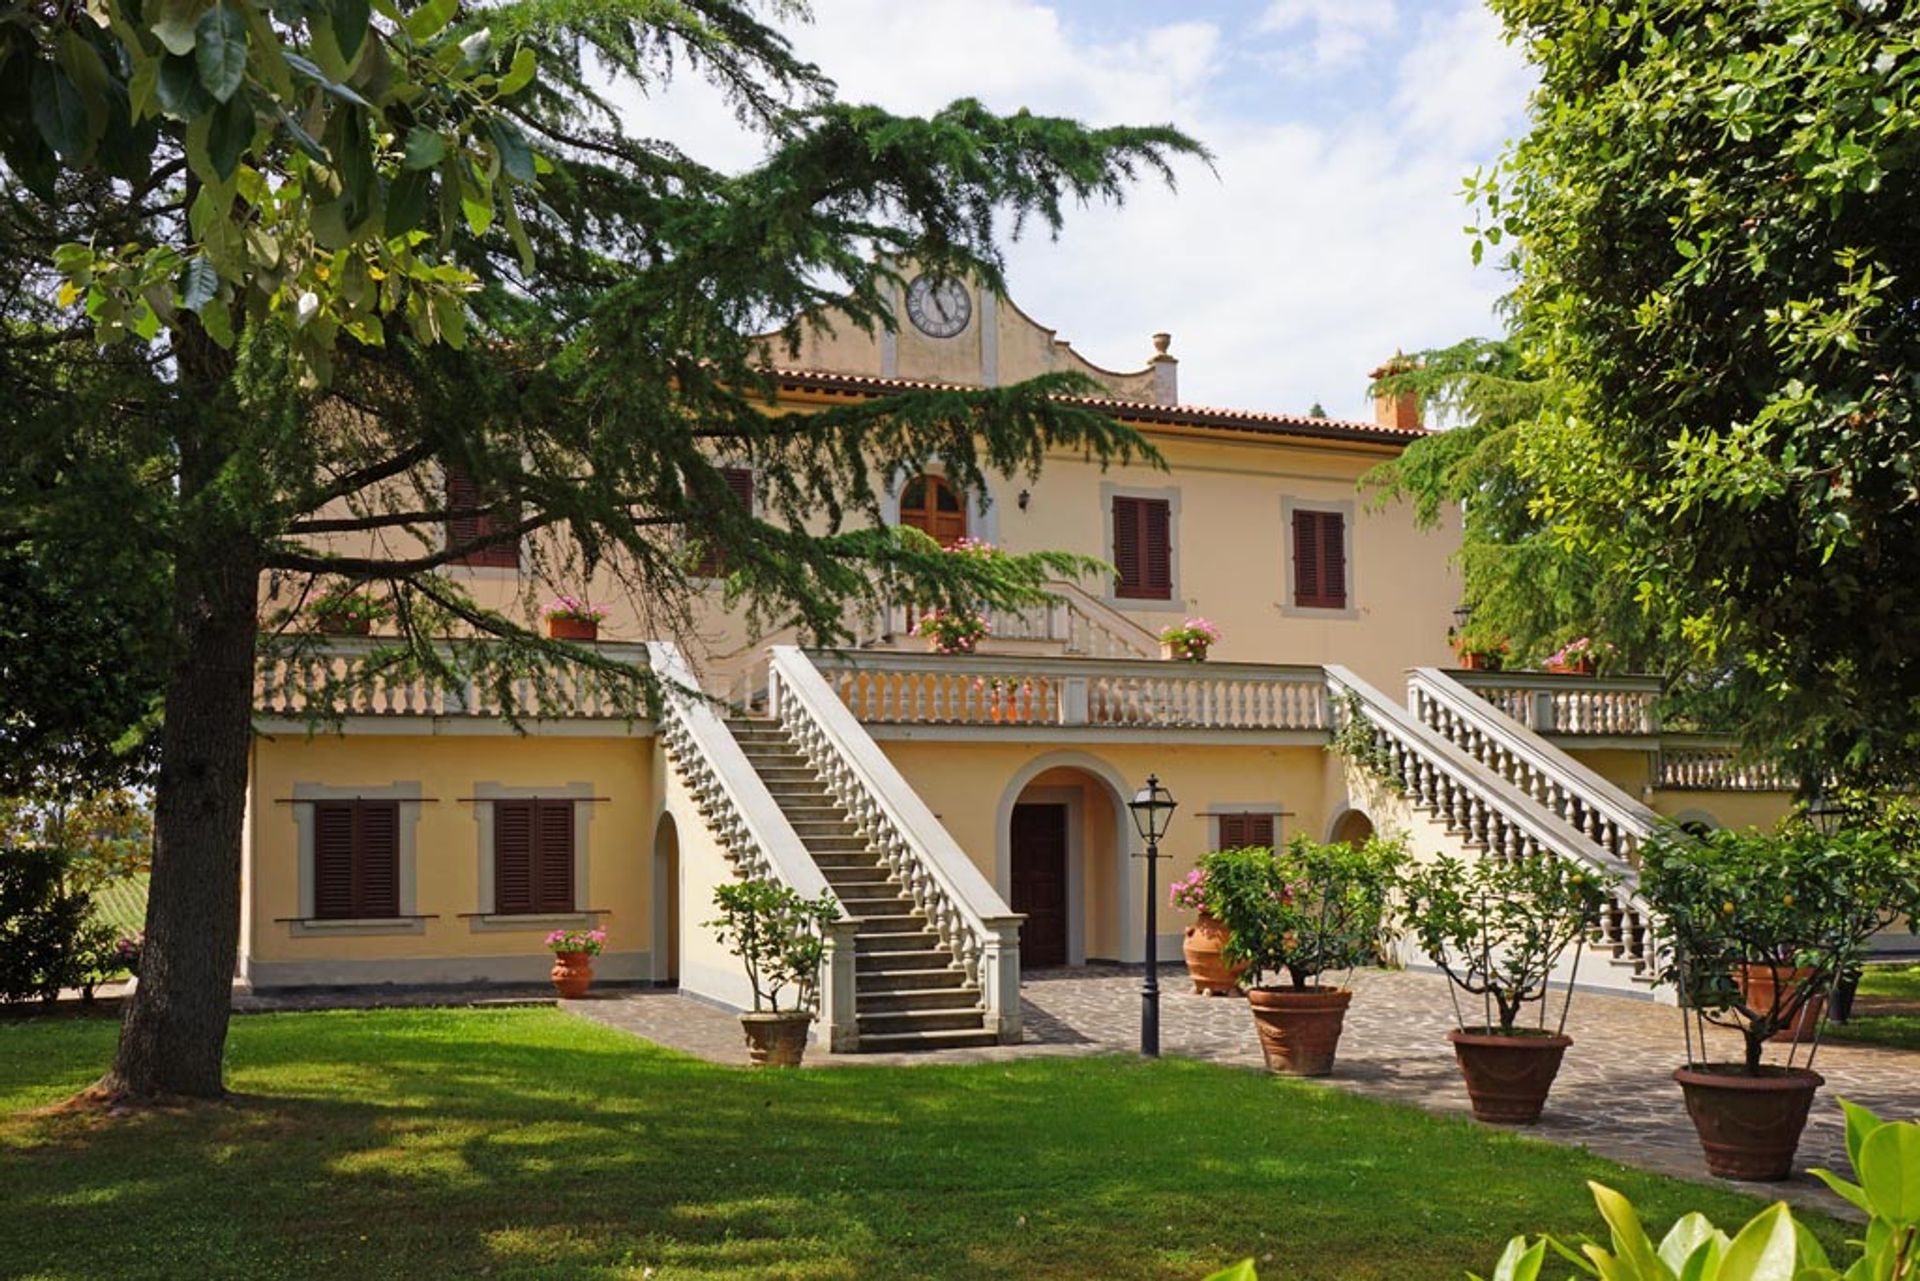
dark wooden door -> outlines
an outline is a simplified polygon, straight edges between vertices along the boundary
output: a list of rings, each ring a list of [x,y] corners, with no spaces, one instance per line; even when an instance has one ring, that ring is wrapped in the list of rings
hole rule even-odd
[[[1022,967],[1059,966],[1068,963],[1067,807],[1062,804],[1019,804],[1014,807],[1011,826],[1012,909],[1026,916],[1020,939]]]

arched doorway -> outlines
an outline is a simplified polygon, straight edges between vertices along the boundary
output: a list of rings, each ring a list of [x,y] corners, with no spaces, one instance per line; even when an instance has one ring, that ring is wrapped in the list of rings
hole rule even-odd
[[[1133,919],[1140,909],[1128,873],[1139,866],[1127,857],[1133,840],[1118,776],[1105,763],[1079,752],[1049,753],[1016,773],[1000,804],[996,881],[1012,910],[1026,917],[1021,929],[1021,963],[1023,970],[1082,964],[1090,959],[1133,960],[1141,949]]]
[[[966,506],[958,492],[943,476],[923,472],[907,482],[901,493],[900,523],[921,530],[944,546],[950,546],[966,536],[968,532]]]
[[[680,974],[680,867],[677,826],[671,814],[662,814],[656,829],[653,848],[653,906],[652,959],[653,979],[658,984],[677,984]]]
[[[1336,843],[1343,842],[1356,847],[1363,845],[1375,834],[1375,825],[1363,811],[1349,809],[1337,819],[1331,831],[1330,842]]]

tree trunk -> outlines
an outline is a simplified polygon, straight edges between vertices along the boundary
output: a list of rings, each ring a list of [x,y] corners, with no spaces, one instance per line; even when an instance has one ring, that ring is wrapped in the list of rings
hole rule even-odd
[[[223,1095],[222,1063],[239,937],[240,881],[257,623],[259,552],[249,537],[233,536],[183,550],[175,570],[174,649],[166,696],[156,801],[154,854],[138,984],[127,1010],[114,1066],[101,1085],[111,1094],[146,1099],[169,1094],[211,1099]]]

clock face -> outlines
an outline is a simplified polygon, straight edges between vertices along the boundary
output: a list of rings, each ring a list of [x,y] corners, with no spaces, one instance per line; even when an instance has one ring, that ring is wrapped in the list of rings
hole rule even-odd
[[[948,338],[958,335],[967,327],[971,316],[971,297],[966,287],[960,280],[922,275],[913,280],[907,289],[906,304],[909,318],[918,329],[932,337]]]

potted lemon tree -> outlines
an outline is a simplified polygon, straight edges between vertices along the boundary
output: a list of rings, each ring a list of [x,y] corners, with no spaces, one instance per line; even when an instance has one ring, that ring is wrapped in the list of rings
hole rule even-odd
[[[1359,847],[1343,842],[1321,844],[1301,834],[1279,849],[1249,848],[1216,851],[1202,859],[1210,908],[1230,932],[1224,953],[1228,962],[1245,964],[1248,1001],[1269,1069],[1302,1077],[1329,1075],[1352,993],[1345,980],[1330,985],[1321,979],[1377,960],[1383,951],[1388,903],[1404,851],[1403,843],[1375,836]]]
[[[1789,1177],[1810,1104],[1823,1079],[1811,1066],[1818,1046],[1818,1017],[1803,1022],[1803,1009],[1829,992],[1837,976],[1860,958],[1871,935],[1915,910],[1920,858],[1880,829],[1863,827],[1827,834],[1792,821],[1774,832],[1721,830],[1700,834],[1665,828],[1642,846],[1640,886],[1666,939],[1661,977],[1681,994],[1688,1062],[1674,1072],[1713,1174],[1732,1179],[1777,1180]],[[1708,1029],[1734,1031],[1741,1040],[1738,1061],[1714,1061]],[[1766,1062],[1768,1041],[1783,1031],[1791,1033],[1780,1062]],[[1772,970],[1770,983],[1754,982],[1755,968]]]
[[[1470,863],[1445,857],[1418,866],[1401,878],[1402,918],[1410,937],[1449,980],[1457,1027],[1449,1033],[1476,1118],[1498,1124],[1535,1124],[1571,1041],[1564,1031],[1584,943],[1607,900],[1611,881],[1568,860],[1548,856],[1521,860],[1482,858]],[[1563,961],[1572,962],[1563,976],[1566,996],[1553,1029],[1547,1027],[1549,987]],[[1522,1018],[1532,1006],[1535,1018]]]
[[[713,895],[721,916],[705,924],[716,931],[716,939],[742,958],[753,995],[753,1010],[740,1014],[752,1066],[798,1067],[817,1008],[819,972],[825,949],[822,927],[840,917],[839,905],[830,892],[809,900],[790,888],[768,880],[757,878],[720,885]]]

